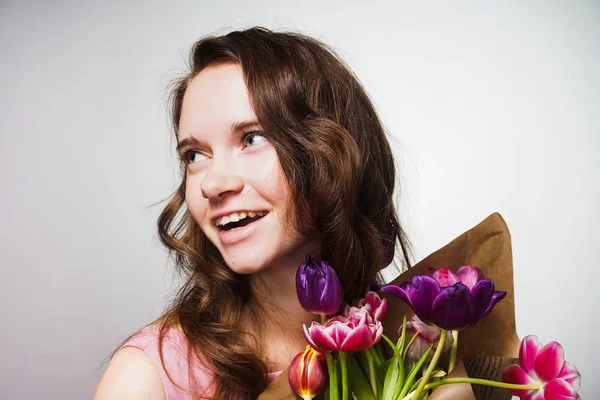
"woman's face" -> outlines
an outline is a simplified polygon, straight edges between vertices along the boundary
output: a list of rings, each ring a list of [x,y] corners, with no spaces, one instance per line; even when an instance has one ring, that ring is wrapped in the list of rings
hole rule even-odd
[[[241,69],[238,65],[228,64],[204,69],[191,81],[184,96],[179,127],[179,141],[178,150],[183,160],[187,163],[186,202],[189,212],[207,237],[219,250],[228,266],[237,273],[247,274],[259,271],[289,259],[302,260],[305,254],[294,254],[303,251],[300,235],[286,221],[286,214],[290,199],[290,191],[276,152],[272,144],[264,135],[252,108]]]

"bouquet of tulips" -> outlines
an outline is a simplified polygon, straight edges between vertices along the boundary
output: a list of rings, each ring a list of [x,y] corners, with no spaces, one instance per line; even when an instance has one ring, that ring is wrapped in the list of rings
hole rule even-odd
[[[407,320],[406,315],[399,329],[399,339],[395,344],[383,333],[382,321],[387,311],[387,300],[372,291],[350,304],[343,304],[343,290],[335,271],[325,261],[315,261],[307,257],[306,263],[299,267],[296,278],[297,293],[301,304],[307,311],[321,315],[321,323],[313,322],[310,327],[302,326],[308,345],[305,350],[294,358],[289,371],[289,382],[295,393],[305,400],[312,399],[324,392],[326,400],[415,400],[426,399],[438,386],[459,383],[467,383],[504,388],[522,399],[532,400],[555,399],[577,399],[581,377],[574,365],[565,361],[562,345],[554,341],[544,346],[534,336],[526,336],[520,344],[519,365],[510,365],[503,371],[503,382],[465,377],[451,378],[447,376],[457,364],[458,332],[474,325],[490,313],[496,304],[506,296],[506,292],[495,290],[493,281],[485,277],[479,269],[471,266],[464,266],[454,272],[444,268],[435,270],[429,275],[418,275],[400,285],[382,285],[379,291],[404,300],[416,314]],[[450,350],[447,372],[439,364],[441,354]],[[389,344],[391,357],[384,352],[382,338]]]

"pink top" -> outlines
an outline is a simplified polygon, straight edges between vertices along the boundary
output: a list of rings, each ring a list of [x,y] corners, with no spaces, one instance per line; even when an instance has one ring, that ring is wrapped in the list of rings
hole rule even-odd
[[[180,389],[168,378],[160,360],[158,342],[159,325],[149,325],[137,332],[133,337],[120,347],[135,347],[145,352],[150,358],[160,374],[167,400],[193,400],[192,396],[184,390]],[[188,372],[187,355],[187,339],[183,333],[176,329],[171,328],[166,331],[163,341],[163,360],[170,377],[179,385],[188,390],[190,386],[190,376]],[[194,386],[194,392],[207,396],[212,395],[214,391],[211,372],[201,365],[193,364],[193,374],[199,386]],[[273,381],[282,371],[269,373],[269,380]]]

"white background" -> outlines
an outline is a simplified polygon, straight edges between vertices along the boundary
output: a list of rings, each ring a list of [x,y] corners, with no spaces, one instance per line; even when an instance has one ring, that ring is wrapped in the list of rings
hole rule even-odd
[[[91,2],[20,4],[3,2],[0,6],[0,218],[0,326],[0,399],[90,399],[103,371],[102,361],[125,337],[158,315],[173,286],[172,274],[155,234],[155,221],[161,206],[149,207],[170,194],[178,178],[171,134],[166,123],[166,86],[181,71],[190,45],[202,35],[258,25],[304,32],[331,44],[356,72],[374,100],[390,134],[403,172],[401,213],[413,243],[416,262],[497,210],[507,221],[513,240],[518,335],[537,334],[543,343],[557,339],[583,375],[582,399],[591,399],[598,390],[598,299],[599,186],[600,114],[600,7],[597,2],[462,2],[422,4],[392,1],[369,4],[307,0],[288,4],[282,1],[157,3],[143,2],[128,5]]]

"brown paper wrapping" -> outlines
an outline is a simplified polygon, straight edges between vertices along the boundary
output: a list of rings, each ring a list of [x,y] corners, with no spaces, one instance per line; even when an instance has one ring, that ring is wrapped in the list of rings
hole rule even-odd
[[[497,304],[492,312],[474,326],[461,332],[459,336],[458,357],[459,363],[450,376],[467,376],[501,381],[501,375],[504,368],[514,362],[518,354],[520,341],[516,333],[512,255],[511,240],[508,228],[500,214],[494,213],[478,225],[464,233],[442,248],[430,255],[395,279],[392,283],[399,284],[404,281],[410,281],[415,274],[428,274],[430,268],[448,268],[455,271],[461,266],[468,265],[480,268],[484,274],[495,282],[496,290],[504,290],[508,292],[505,298]],[[491,400],[511,399],[509,392],[504,389],[494,389],[477,385],[472,387],[468,384],[454,384],[438,387],[428,400],[460,400],[464,399]],[[388,302],[388,310],[384,325],[384,331],[394,342],[398,339],[397,330],[401,324],[403,316],[409,317],[415,313],[401,300],[386,295]]]

